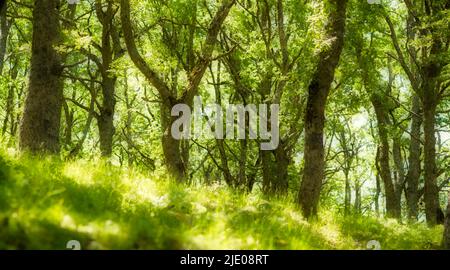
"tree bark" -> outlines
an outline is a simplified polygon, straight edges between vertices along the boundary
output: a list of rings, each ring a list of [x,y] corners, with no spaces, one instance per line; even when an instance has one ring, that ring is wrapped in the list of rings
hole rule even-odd
[[[304,216],[308,218],[316,215],[322,185],[324,178],[324,150],[323,139],[325,116],[325,108],[329,90],[333,81],[335,70],[338,64],[344,43],[344,38],[347,0],[329,1],[333,9],[330,15],[329,27],[327,30],[327,35],[332,42],[330,46],[322,51],[319,56],[320,58],[308,89],[307,107],[305,117],[305,151],[304,156],[305,162],[303,178],[298,195],[298,201],[301,207]]]
[[[437,179],[436,156],[436,149],[435,124],[436,106],[425,101],[423,105],[424,111],[424,135],[425,139],[424,148],[424,179],[425,177],[424,193],[425,209],[427,221],[429,225],[435,225],[437,220],[436,218],[439,205],[438,194]]]
[[[224,140],[222,139],[218,139],[216,140],[219,151],[221,164],[221,170],[223,174],[225,182],[226,182],[228,186],[233,187],[235,182],[233,177],[230,171],[228,163],[228,160],[224,146]]]
[[[406,177],[406,192],[405,196],[407,201],[408,213],[408,219],[411,221],[417,221],[418,217],[419,185],[419,181],[421,173],[421,137],[422,115],[422,111],[420,97],[418,94],[419,89],[418,84],[420,80],[416,79],[419,75],[414,71],[411,83],[413,90],[411,113],[411,123],[409,147],[408,170]],[[414,30],[415,23],[413,15],[410,12],[407,21],[407,33],[409,40],[413,40],[416,38],[416,34]],[[410,63],[414,63],[417,58],[417,53],[415,47],[409,47]],[[407,68],[405,64],[404,69]]]
[[[272,166],[273,162],[271,160],[271,152],[269,151],[260,151],[261,159],[262,170],[263,186],[263,192],[267,194],[271,193],[272,191],[273,173],[274,169]]]
[[[436,150],[436,132],[435,128],[436,124],[436,109],[439,102],[437,80],[442,69],[441,65],[435,61],[438,53],[440,50],[440,42],[435,40],[430,53],[430,58],[423,67],[423,73],[424,79],[422,93],[423,119],[424,125],[424,178],[425,182],[424,187],[424,191],[425,211],[428,225],[435,225],[437,222],[437,213],[439,209],[440,211],[437,181]]]
[[[114,22],[115,8],[112,1],[105,1],[107,2],[99,1],[96,2],[96,14],[102,26],[101,53],[101,63],[97,63],[101,72],[102,82],[101,86],[103,99],[99,115],[97,119],[100,141],[100,145],[101,155],[106,158],[111,157],[113,148],[113,139],[115,132],[114,121],[114,117],[116,101],[115,94],[117,77],[110,72],[113,61],[120,57],[123,52],[120,43],[120,39],[118,35],[117,30],[114,26]],[[107,6],[106,10],[102,10],[104,6]]]
[[[346,216],[350,214],[351,200],[351,188],[349,176],[349,172],[347,169],[344,173],[345,179],[345,187],[344,206],[344,215]],[[355,199],[355,203],[356,205],[356,201]]]
[[[397,197],[394,183],[392,177],[392,173],[390,168],[389,157],[389,150],[390,148],[389,143],[388,132],[389,120],[387,115],[387,111],[385,110],[383,100],[375,93],[371,96],[371,101],[375,111],[377,120],[378,132],[380,142],[379,143],[379,153],[377,162],[378,166],[377,165],[378,172],[382,181],[384,185],[386,201],[386,212],[387,216],[395,218],[400,218],[401,212],[400,202]]]
[[[6,102],[6,110],[2,128],[2,135],[5,135],[8,129],[8,121],[10,124],[10,131],[14,130],[13,129],[14,121],[14,106],[15,94],[16,88],[14,84],[10,84],[12,85],[8,85],[8,92]],[[11,80],[16,80],[17,76],[18,76],[19,68],[18,60],[17,59],[10,73],[10,76]],[[12,138],[13,137],[17,134],[11,133]]]
[[[362,201],[361,190],[362,186],[360,183],[356,183],[355,186],[355,196],[354,209],[354,213],[358,215],[360,215],[362,211]]]
[[[376,173],[376,192],[374,197],[375,203],[375,211],[378,217],[380,215],[379,198],[381,193],[381,189],[380,172],[378,163],[380,152],[380,148],[378,147],[376,152],[376,156],[375,160],[377,172]]]
[[[434,3],[431,1],[404,1],[410,13],[414,19],[414,23],[418,25],[423,25],[426,27],[419,27],[418,32],[421,38],[429,38],[429,43],[420,45],[420,51],[422,52],[420,64],[416,66],[420,74],[423,81],[419,84],[411,70],[414,66],[409,67],[406,63],[398,41],[396,37],[395,30],[391,21],[387,15],[386,20],[390,27],[392,40],[397,52],[398,58],[404,70],[407,74],[415,91],[419,94],[422,102],[423,114],[424,136],[424,178],[425,182],[424,191],[425,210],[426,214],[427,222],[430,226],[435,225],[437,221],[437,214],[440,208],[439,203],[437,182],[436,149],[435,125],[436,123],[436,109],[440,102],[442,95],[438,78],[440,77],[443,67],[448,64],[448,60],[445,56],[448,52],[448,45],[449,39],[448,35],[444,35],[442,29],[436,27],[436,22],[441,19],[441,14],[445,14],[450,8],[450,2],[442,3]],[[411,31],[408,36],[413,37]],[[428,21],[425,25],[422,21]]]
[[[162,136],[162,146],[166,165],[169,172],[174,179],[179,182],[182,182],[185,177],[187,173],[187,165],[183,159],[183,152],[181,146],[181,141],[174,138],[171,133],[171,127],[174,122],[178,118],[175,116],[171,116],[171,108],[177,104],[174,102],[170,102],[170,100],[166,100],[161,106],[161,122],[163,135]]]
[[[445,249],[450,250],[450,190],[448,193],[448,201],[445,219],[444,231],[443,240],[443,245]]]
[[[351,213],[351,200],[352,202],[351,193],[352,189],[351,185],[350,174],[354,157],[357,155],[354,143],[349,140],[352,140],[352,136],[350,127],[347,129],[343,129],[336,132],[337,134],[336,138],[337,138],[340,146],[343,152],[344,159],[342,165],[341,163],[341,168],[343,172],[344,176],[344,185],[345,183],[344,192],[344,215],[346,216]],[[355,197],[355,207],[357,202]],[[350,134],[347,138],[346,133]]]
[[[243,140],[240,140],[240,151],[239,164],[238,181],[238,185],[241,187],[246,187],[247,183],[246,171],[247,157],[247,149],[248,147],[247,142],[248,144],[247,137]]]
[[[20,128],[19,145],[22,150],[28,150],[35,153],[42,152],[55,153],[59,153],[60,149],[60,144],[59,140],[61,109],[63,100],[63,87],[61,77],[62,68],[60,57],[55,49],[59,40],[60,32],[58,8],[59,1],[55,0],[43,0],[35,1],[33,12],[33,31],[31,61],[31,67],[27,97],[26,97],[23,116]]]
[[[229,187],[234,187],[235,183],[234,178],[231,173],[228,162],[228,159],[224,145],[224,139],[216,139],[216,143],[219,150],[220,162],[221,164],[219,168],[222,171],[224,179],[226,183]],[[217,75],[215,78],[214,74],[210,74],[213,79],[215,92],[215,100],[216,104],[222,104],[221,85],[222,78],[221,77],[221,62],[219,62],[217,68]]]
[[[437,181],[436,150],[436,132],[435,128],[436,124],[436,110],[440,100],[437,80],[442,70],[442,65],[438,59],[443,46],[440,40],[432,30],[433,38],[429,58],[423,65],[422,69],[424,78],[422,89],[423,123],[424,121],[424,181],[425,179],[424,191],[425,211],[428,224],[432,226],[437,223],[437,215],[439,209],[440,211]]]
[[[396,199],[396,206],[397,210],[400,214],[399,213],[399,218],[401,218],[401,201],[403,190],[405,183],[406,176],[403,159],[401,152],[401,143],[400,138],[394,135],[393,142],[392,153],[393,151],[393,158],[395,166],[395,176],[394,187]]]
[[[417,207],[418,199],[419,180],[421,172],[421,162],[420,158],[421,152],[421,144],[420,140],[421,134],[421,127],[422,123],[421,112],[420,98],[414,94],[412,102],[411,116],[412,120],[410,133],[411,133],[410,139],[408,164],[408,171],[406,176],[406,180],[407,188],[406,187],[407,196],[406,196],[408,208],[408,216],[410,220],[417,220],[418,215],[418,211]]]
[[[63,147],[67,148],[67,149],[71,147],[72,139],[72,131],[74,123],[74,111],[70,109],[66,101],[63,101],[63,107],[65,123],[63,139]]]
[[[113,122],[114,118],[115,106],[116,103],[114,94],[115,92],[115,79],[114,79],[108,77],[103,79],[102,90],[103,97],[103,101],[99,116],[97,119],[100,141],[100,145],[101,155],[106,158],[111,157],[112,153],[113,143],[113,138],[115,131],[114,123]]]
[[[1,76],[3,69],[4,65],[4,61],[6,53],[7,41],[10,29],[10,25],[8,22],[6,14],[7,12],[7,4],[5,0],[1,5],[0,8],[0,76]]]
[[[288,190],[288,167],[291,161],[290,155],[289,154],[286,150],[284,141],[280,140],[278,148],[273,151],[275,160],[276,168],[275,172],[276,176],[276,181],[275,185],[274,190],[277,193],[283,194],[287,192]]]

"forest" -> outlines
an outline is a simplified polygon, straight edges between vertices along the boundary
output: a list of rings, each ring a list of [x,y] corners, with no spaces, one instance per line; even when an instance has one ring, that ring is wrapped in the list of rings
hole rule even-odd
[[[21,249],[66,249],[75,244],[80,249],[262,249],[275,250],[398,249],[450,249],[450,0],[13,0],[0,0],[0,250]]]

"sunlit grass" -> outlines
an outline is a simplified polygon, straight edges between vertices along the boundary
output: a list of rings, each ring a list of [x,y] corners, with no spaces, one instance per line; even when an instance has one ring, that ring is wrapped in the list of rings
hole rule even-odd
[[[101,161],[93,162],[83,161],[62,162],[52,158],[32,158],[8,151],[0,160],[0,249],[65,249],[68,240],[79,240],[83,249],[365,249],[369,240],[379,240],[383,249],[422,249],[439,248],[442,227],[430,229],[423,225],[402,225],[395,221],[363,217],[343,218],[329,210],[321,212],[318,220],[310,222],[304,219],[289,196],[282,198],[268,198],[257,192],[246,194],[219,185],[205,186],[195,185],[187,186],[176,184],[160,173],[145,175],[132,170],[123,170]]]

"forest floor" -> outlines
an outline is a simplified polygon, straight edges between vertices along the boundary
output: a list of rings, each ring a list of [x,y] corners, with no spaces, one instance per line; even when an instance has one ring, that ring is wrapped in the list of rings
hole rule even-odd
[[[403,225],[394,220],[360,217],[344,218],[330,210],[321,210],[319,220],[308,222],[302,217],[290,198],[279,199],[267,198],[257,192],[250,194],[242,194],[222,186],[185,186],[175,184],[161,176],[144,174],[134,171],[82,160],[69,162],[62,162],[48,158],[40,159],[25,157],[3,151],[0,155],[0,249],[66,249],[66,243],[70,240],[79,240],[82,249],[365,249],[369,240],[379,241],[382,249],[438,249],[441,240],[442,225],[430,230],[422,224]]]

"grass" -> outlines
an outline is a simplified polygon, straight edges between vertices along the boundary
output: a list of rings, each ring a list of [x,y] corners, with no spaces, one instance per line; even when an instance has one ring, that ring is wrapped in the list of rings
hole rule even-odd
[[[329,210],[321,211],[319,220],[309,222],[304,219],[289,198],[266,198],[257,192],[250,194],[242,194],[223,186],[184,186],[173,183],[160,174],[147,175],[131,170],[125,170],[99,162],[78,161],[63,162],[50,158],[35,158],[9,153],[0,154],[0,249],[66,249],[66,243],[70,240],[79,240],[83,249],[365,249],[369,240],[380,241],[382,249],[438,249],[442,234],[442,226],[430,229],[423,225],[402,225],[395,221],[365,217],[343,218]]]

